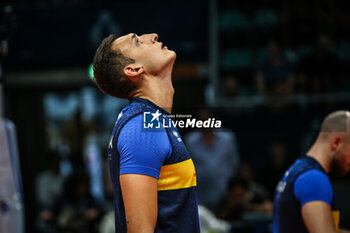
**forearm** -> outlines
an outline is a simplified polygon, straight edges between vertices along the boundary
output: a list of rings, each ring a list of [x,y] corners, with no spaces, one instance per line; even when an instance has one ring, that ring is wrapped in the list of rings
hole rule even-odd
[[[127,233],[154,233],[157,219],[155,215],[155,217],[150,217],[154,214],[147,214],[146,211],[139,208],[135,208],[135,211],[134,213],[133,211],[129,209],[129,211],[126,215],[126,217]],[[146,215],[142,215],[135,213],[135,212],[141,212],[145,214]]]
[[[157,220],[157,190],[158,180],[150,176],[141,175],[135,174],[126,174],[120,176],[120,180],[123,197],[124,204],[125,208],[125,213],[127,228],[127,233],[152,233],[154,232]]]
[[[154,231],[153,227],[145,226],[144,226],[141,224],[135,224],[133,225],[129,223],[127,225],[127,233],[154,233]]]
[[[128,230],[127,233],[154,233],[154,230],[139,229],[135,230]]]
[[[313,201],[305,204],[302,208],[302,215],[305,225],[310,233],[336,233],[336,231],[333,218],[332,219],[331,209],[330,205],[328,203],[321,201]]]
[[[146,219],[134,218],[128,218],[126,222],[127,224],[127,233],[154,233],[154,224],[152,224],[148,221]]]

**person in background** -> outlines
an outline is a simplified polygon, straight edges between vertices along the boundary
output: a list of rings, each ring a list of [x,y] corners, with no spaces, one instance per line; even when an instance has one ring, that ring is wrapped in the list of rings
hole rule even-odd
[[[243,180],[246,184],[247,190],[247,203],[245,206],[245,211],[251,211],[272,212],[272,208],[273,206],[267,189],[261,184],[256,181],[254,177],[254,172],[251,166],[248,162],[242,162],[240,166],[239,167],[237,174],[237,178],[239,178]]]
[[[287,146],[285,142],[281,140],[277,139],[272,139],[268,144],[268,154],[267,165],[263,171],[263,175],[262,173],[263,178],[262,182],[266,187],[268,191],[270,200],[273,200],[274,194],[277,184],[287,168],[288,168],[289,164],[288,163]]]
[[[314,50],[311,54],[304,57],[301,61],[299,65],[296,86],[299,92],[302,92],[312,94],[319,94],[338,91],[345,86],[347,79],[344,79],[342,64],[337,55],[337,54],[332,51],[332,42],[329,36],[325,34],[321,34],[323,35],[318,36]]]
[[[232,75],[225,77],[222,83],[223,93],[224,96],[226,97],[233,98],[239,96],[240,92],[239,94],[240,87],[239,83],[238,78]]]
[[[90,181],[88,173],[84,169],[80,168],[82,169],[77,169],[69,176],[65,182],[63,195],[58,198],[53,208],[53,212],[55,213],[55,220],[58,229],[63,231],[75,233],[97,233],[97,224],[102,216],[103,212],[100,207],[94,199],[90,192]]]
[[[292,166],[287,170],[278,185],[276,189],[274,204],[273,229],[273,233],[305,233],[309,232],[314,233],[349,233],[350,231],[339,229],[339,220],[340,214],[335,205],[335,196],[328,174],[332,172],[337,175],[342,176],[346,174],[350,169],[350,112],[342,110],[330,113],[323,121],[320,131],[315,142],[304,156],[296,160]]]
[[[37,226],[39,231],[46,232],[51,232],[52,230],[51,224],[54,219],[54,214],[52,210],[56,201],[58,197],[62,195],[63,191],[64,177],[60,172],[60,164],[61,158],[58,152],[54,151],[49,151],[47,154],[48,165],[47,163],[48,169],[39,174],[36,179],[36,185],[35,183],[37,200],[39,207],[38,222]]]
[[[278,44],[274,41],[269,41],[267,45],[268,57],[259,67],[257,71],[255,79],[258,91],[262,94],[268,97],[273,96],[286,95],[290,94],[293,90],[294,78],[294,72],[292,66],[284,56],[282,51]]]
[[[227,190],[215,212],[217,217],[224,220],[229,221],[241,219],[243,214],[246,210],[246,206],[248,206],[248,185],[246,181],[240,178],[234,178],[230,180],[228,185]]]
[[[196,130],[187,134],[185,138],[185,142],[192,157],[196,166],[198,186],[198,199],[200,204],[205,206],[211,210],[215,209],[224,193],[230,178],[235,175],[240,161],[238,146],[235,135],[232,131],[225,129],[204,129],[202,130]],[[205,121],[207,119],[215,117],[212,111],[208,108],[203,108],[198,111],[198,118]]]

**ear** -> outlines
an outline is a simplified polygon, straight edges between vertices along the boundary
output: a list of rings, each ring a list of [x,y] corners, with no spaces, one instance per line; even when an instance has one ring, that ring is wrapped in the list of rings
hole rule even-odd
[[[123,70],[124,73],[127,77],[132,78],[136,77],[140,75],[144,72],[144,68],[140,65],[135,63],[131,64],[130,64],[126,66]]]
[[[331,139],[331,149],[334,151],[336,151],[342,146],[343,142],[343,138],[341,136],[337,135],[335,137],[334,135]]]

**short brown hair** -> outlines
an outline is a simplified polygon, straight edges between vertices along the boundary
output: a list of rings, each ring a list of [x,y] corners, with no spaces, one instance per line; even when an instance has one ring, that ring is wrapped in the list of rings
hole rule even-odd
[[[136,61],[132,59],[123,55],[120,49],[114,50],[111,47],[112,43],[118,36],[111,34],[103,40],[101,44],[98,48],[95,55],[93,63],[94,80],[99,88],[102,92],[118,98],[128,98],[131,91],[135,89],[136,85],[125,76],[123,71],[124,67],[135,62]]]

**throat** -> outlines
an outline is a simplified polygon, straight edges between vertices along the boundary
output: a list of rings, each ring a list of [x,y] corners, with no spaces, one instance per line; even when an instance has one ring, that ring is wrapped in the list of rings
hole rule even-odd
[[[151,86],[153,87],[144,88],[146,87],[143,88],[137,93],[133,96],[146,99],[152,102],[161,108],[170,113],[171,113],[173,102],[174,89],[171,83],[171,86],[153,85]]]

